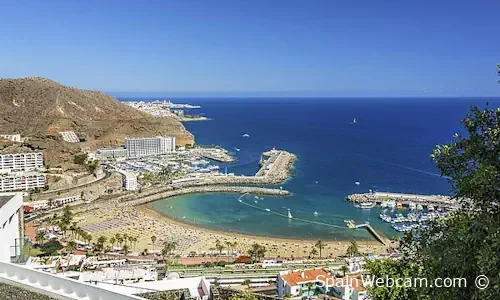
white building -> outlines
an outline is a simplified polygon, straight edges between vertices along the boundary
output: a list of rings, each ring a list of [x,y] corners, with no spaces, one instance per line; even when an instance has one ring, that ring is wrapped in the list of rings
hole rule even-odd
[[[103,149],[97,149],[95,153],[95,159],[102,160],[114,160],[124,158],[128,157],[127,156],[127,149],[121,148],[105,148]]]
[[[23,198],[22,193],[0,193],[0,236],[1,240],[0,245],[0,262],[10,262],[12,257],[20,255],[21,253],[20,241],[22,240],[24,230],[23,227]]]
[[[35,152],[33,153],[27,153],[5,154],[0,154],[0,169],[6,170],[19,171],[29,171],[41,168],[43,168],[44,163],[43,154],[42,152]]]
[[[331,278],[331,275],[323,269],[319,268],[319,269],[302,270],[292,271],[281,271],[278,276],[277,283],[278,291],[278,295],[279,299],[284,299],[285,294],[289,294],[293,297],[310,297],[315,294],[316,289],[321,289],[321,287],[327,278]],[[311,289],[308,288],[309,283],[313,283]],[[326,293],[326,291],[322,291],[322,293]]]
[[[23,206],[28,207],[33,210],[38,210],[42,209],[49,208],[49,201],[47,200],[38,200],[36,201],[25,202],[24,201]]]
[[[134,173],[119,169],[116,171],[122,175],[122,187],[126,190],[131,190],[129,191],[137,190],[138,186],[138,181],[137,177]]]
[[[363,285],[362,279],[355,276],[347,276],[342,278],[335,278],[331,285],[332,292],[331,294],[345,300],[366,300],[370,299],[368,293],[366,289]]]
[[[156,136],[158,137],[140,138],[125,138],[125,145],[127,152],[128,157],[138,157],[152,155],[157,155],[164,154],[175,151],[175,137],[166,136],[168,137]]]
[[[77,201],[81,199],[81,195],[73,195],[75,196],[71,196],[60,198],[55,199],[53,202],[56,206],[59,206],[71,203],[72,202]]]
[[[13,142],[22,142],[21,135],[19,134],[15,134],[11,135],[0,135],[0,139],[6,139]]]
[[[31,172],[13,172],[5,174],[0,174],[0,192],[18,191],[25,190],[30,190],[38,188],[44,188],[46,185],[46,175],[41,173]]]

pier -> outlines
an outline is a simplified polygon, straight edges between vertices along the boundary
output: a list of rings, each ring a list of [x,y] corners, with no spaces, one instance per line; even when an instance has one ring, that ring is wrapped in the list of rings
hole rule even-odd
[[[200,186],[196,187],[191,187],[172,190],[160,193],[158,193],[139,198],[134,200],[122,202],[117,205],[118,207],[127,206],[134,206],[139,205],[158,200],[165,199],[170,197],[194,193],[239,193],[244,194],[249,193],[254,194],[274,196],[287,196],[291,194],[289,191],[278,189],[255,187],[235,186]]]
[[[428,195],[410,194],[400,193],[378,192],[370,192],[372,193],[356,194],[352,194],[347,197],[347,200],[354,203],[367,203],[365,202],[380,204],[386,201],[394,201],[398,204],[405,206],[409,206],[410,203],[419,204],[425,207],[431,206],[444,208],[449,209],[455,209],[459,207],[459,203],[453,199],[449,196],[435,195]]]
[[[355,229],[361,228],[365,228],[380,242],[384,245],[387,245],[387,240],[377,233],[375,229],[369,224],[368,223],[364,223],[364,224],[355,225]]]

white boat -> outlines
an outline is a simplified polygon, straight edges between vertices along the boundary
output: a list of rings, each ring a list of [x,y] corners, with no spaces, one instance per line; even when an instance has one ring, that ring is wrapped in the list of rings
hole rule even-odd
[[[411,202],[409,204],[409,208],[412,210],[414,210],[418,207],[417,206],[415,203]]]
[[[388,202],[384,201],[385,202],[382,202],[380,206],[383,208],[385,208],[389,207],[389,206]]]
[[[259,199],[259,197],[258,196],[254,196],[254,199]]]
[[[245,137],[250,137],[250,135],[246,133],[241,136]]]
[[[271,210],[267,208],[265,210],[269,212]]]
[[[420,204],[418,204],[416,208],[418,210],[423,210],[423,206]]]
[[[357,124],[357,121],[355,117],[352,122],[352,124]]]
[[[288,209],[288,218],[291,219],[294,217],[291,215],[290,209]]]
[[[256,201],[255,199],[254,203],[258,203],[257,199]]]
[[[315,215],[313,216],[318,216],[318,212],[315,211],[313,214]]]
[[[374,202],[361,202],[359,205],[360,208],[365,209],[370,209],[376,206],[376,203]]]
[[[239,148],[234,148],[235,150],[239,152],[240,151],[242,150]]]
[[[355,181],[356,186],[357,185],[360,185],[360,182],[359,181]]]
[[[429,205],[427,209],[429,210],[427,211],[434,211],[434,206],[430,205]]]
[[[396,202],[393,200],[389,201],[387,201],[388,208],[389,207],[396,207]]]

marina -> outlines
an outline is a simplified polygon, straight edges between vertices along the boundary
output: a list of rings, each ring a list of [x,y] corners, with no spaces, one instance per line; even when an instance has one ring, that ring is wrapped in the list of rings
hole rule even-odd
[[[425,207],[430,210],[434,210],[435,208],[450,209],[457,209],[459,205],[457,201],[453,199],[449,196],[435,195],[406,194],[402,193],[375,192],[371,191],[369,193],[359,194],[352,194],[347,196],[347,200],[360,206],[361,208],[366,207],[373,207],[378,204],[382,207],[398,207],[400,208],[405,207],[419,209],[421,210]]]

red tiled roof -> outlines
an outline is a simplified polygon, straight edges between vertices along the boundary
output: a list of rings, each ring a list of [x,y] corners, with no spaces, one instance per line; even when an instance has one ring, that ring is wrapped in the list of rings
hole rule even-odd
[[[282,275],[283,280],[289,284],[291,286],[295,286],[299,284],[299,283],[313,281],[323,280],[329,277],[331,277],[332,276],[325,271],[326,270],[320,269],[314,269],[310,270],[306,270],[294,272]]]

